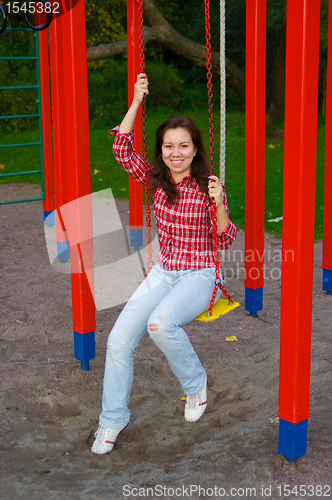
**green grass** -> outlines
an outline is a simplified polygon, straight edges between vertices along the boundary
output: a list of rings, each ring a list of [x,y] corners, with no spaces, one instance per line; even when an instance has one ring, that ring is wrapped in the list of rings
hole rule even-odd
[[[244,214],[245,200],[244,187],[245,165],[245,139],[244,114],[239,112],[229,112],[227,116],[226,161],[226,186],[231,218],[239,229],[244,229]],[[97,129],[91,129],[90,133],[91,155],[91,180],[93,192],[111,187],[115,197],[128,199],[128,176],[115,160],[112,151],[112,145],[113,139],[106,133],[111,126]],[[283,162],[284,147],[282,141],[271,140],[267,138],[265,151],[266,157],[265,175],[265,228],[267,232],[273,232],[276,236],[281,236],[282,230],[282,222],[267,222],[272,219],[282,216]],[[39,147],[34,147],[0,149],[0,173],[18,172],[39,169]],[[315,239],[322,239],[323,217],[324,154],[324,126],[320,121],[318,126],[317,159],[316,205]],[[180,112],[167,109],[153,109],[148,112],[148,141],[149,157],[152,158],[155,132],[158,125],[169,116]],[[208,138],[209,133],[207,112],[199,110],[194,110],[189,113],[191,118],[196,122],[202,133],[207,153],[209,150]],[[2,134],[0,144],[5,144],[38,141],[38,132],[27,132],[19,134]],[[32,176],[19,176],[0,179],[0,183],[13,182],[25,182],[40,183],[37,175]],[[219,116],[215,112],[215,123],[216,171],[219,172]]]
[[[31,171],[36,170],[40,170],[40,146],[24,146],[26,147],[8,148],[0,148],[0,174],[5,174]],[[38,131],[32,131],[30,132],[5,134],[1,134],[0,139],[0,145],[23,144],[39,141]],[[41,183],[41,178],[39,174],[35,174],[33,175],[26,175],[11,177],[0,178],[0,183],[17,182]]]

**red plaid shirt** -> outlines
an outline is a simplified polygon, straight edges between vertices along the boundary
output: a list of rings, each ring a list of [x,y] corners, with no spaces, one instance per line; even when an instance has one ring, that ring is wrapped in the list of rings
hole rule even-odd
[[[214,257],[211,220],[209,210],[209,197],[202,192],[191,172],[177,184],[178,196],[175,203],[171,205],[167,204],[167,196],[160,186],[154,193],[154,213],[159,235],[160,250],[158,256],[158,263],[162,267],[166,264],[166,270],[175,270],[196,269],[214,267]],[[118,134],[119,126],[109,131],[109,135],[115,135],[113,150],[116,159],[125,170],[137,181],[144,184],[145,172],[143,159],[134,149],[134,132]],[[229,220],[227,228],[219,235],[219,244],[221,249],[226,249],[236,240],[237,230],[234,224]],[[229,213],[224,185],[222,184],[223,190],[223,202],[228,215]]]

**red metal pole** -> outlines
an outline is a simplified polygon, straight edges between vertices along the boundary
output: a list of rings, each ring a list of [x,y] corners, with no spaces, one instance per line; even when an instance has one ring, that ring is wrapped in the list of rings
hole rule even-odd
[[[65,91],[63,83],[64,79],[64,67],[63,60],[65,49],[62,42],[63,20],[63,15],[59,16],[55,14],[49,28],[50,38],[51,85],[52,109],[53,139],[54,171],[55,201],[57,211],[56,224],[57,250],[59,259],[63,262],[67,262],[70,258],[69,242],[59,209],[68,202],[68,190],[66,168],[67,170],[67,138],[65,126],[66,119],[65,102]]]
[[[58,221],[57,228],[64,238],[68,235],[70,242],[70,250],[65,255],[71,262],[73,325],[75,358],[81,361],[81,369],[89,370],[89,360],[95,357],[95,316],[93,270],[93,256],[91,186],[89,135],[87,67],[85,1],[67,0],[64,9],[60,3],[61,16],[55,16],[51,24],[51,67],[54,152],[56,199]]]
[[[265,105],[266,69],[266,0],[247,0],[246,7],[246,144],[245,159],[246,163],[245,172],[245,309],[249,311],[251,316],[257,316],[257,312],[263,309],[264,267],[264,222],[265,178]]]
[[[67,168],[68,190],[71,270],[73,321],[75,357],[81,361],[82,370],[89,370],[89,359],[95,358],[95,315],[93,269],[93,244],[92,221],[91,186],[89,131],[87,65],[86,34],[85,2],[71,0],[67,2],[70,10],[63,15],[63,45],[66,49],[64,53],[63,63],[65,68],[64,77],[66,120],[65,124],[68,141],[67,146]]]
[[[139,25],[138,4],[137,0],[127,0],[127,36],[128,58],[128,105],[130,106],[132,102],[134,93],[134,85],[140,72],[139,30]],[[143,246],[143,186],[129,176],[129,215],[130,237],[131,246],[136,250]],[[138,153],[142,154],[142,112],[140,107],[137,116],[134,129],[135,133],[135,148]]]
[[[53,163],[52,146],[52,132],[51,117],[50,94],[49,62],[48,43],[48,30],[38,32],[39,42],[40,76],[41,105],[42,113],[43,144],[44,166],[44,188],[45,198],[43,203],[44,215],[44,220],[55,210],[54,191]],[[42,16],[39,23],[38,19],[38,14],[36,14],[36,24],[41,24],[44,22]]]
[[[332,5],[330,1],[329,8],[328,37],[328,51],[327,74],[326,97],[326,117],[325,140],[325,168],[324,191],[324,204],[323,259],[323,290],[327,291],[327,294],[332,295],[332,199],[331,195],[332,185]]]
[[[279,452],[290,461],[306,454],[307,420],[309,416],[310,392],[310,361],[311,339],[313,261],[314,237],[316,150],[317,128],[318,75],[320,16],[320,0],[287,0],[286,71],[284,166],[283,225],[281,309],[280,376],[279,401]]]

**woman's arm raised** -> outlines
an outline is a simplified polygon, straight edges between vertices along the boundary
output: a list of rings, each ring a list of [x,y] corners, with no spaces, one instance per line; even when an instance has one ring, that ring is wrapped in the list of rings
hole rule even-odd
[[[137,78],[137,81],[134,86],[134,96],[133,101],[125,116],[122,121],[120,125],[119,133],[129,133],[133,129],[137,113],[144,96],[149,94],[148,87],[148,79],[146,74],[140,73]]]

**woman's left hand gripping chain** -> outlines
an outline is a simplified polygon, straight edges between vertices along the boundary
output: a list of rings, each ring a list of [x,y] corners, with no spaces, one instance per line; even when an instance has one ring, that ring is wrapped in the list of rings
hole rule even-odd
[[[220,186],[220,181],[218,177],[214,175],[210,175],[209,178],[209,186],[208,184],[209,194],[210,198],[214,199],[217,208],[223,204],[223,189],[221,185]]]

